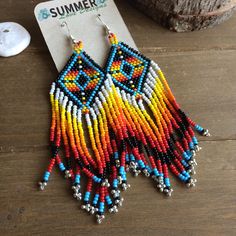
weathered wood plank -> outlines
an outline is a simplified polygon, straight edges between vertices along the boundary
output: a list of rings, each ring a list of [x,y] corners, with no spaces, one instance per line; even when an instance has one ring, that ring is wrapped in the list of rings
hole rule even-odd
[[[224,23],[211,29],[209,29],[199,32],[186,33],[180,34],[174,33],[160,26],[155,22],[133,7],[125,0],[116,0],[117,5],[134,39],[138,47],[142,50],[146,49],[151,50],[158,49],[158,51],[184,51],[203,50],[214,49],[219,50],[236,48],[235,42],[236,22],[236,13],[231,19]],[[0,1],[1,16],[0,17],[1,21],[16,21],[23,25],[28,29],[32,36],[32,42],[28,50],[23,53],[42,51],[46,52],[48,54],[47,48],[36,21],[34,17],[33,10],[37,3],[42,2],[39,0],[24,0],[20,1]],[[24,11],[19,10],[24,6]],[[116,32],[116,29],[111,29],[115,32]]]
[[[236,73],[236,68],[234,65],[236,51],[232,51],[220,51],[185,53],[168,53],[157,55],[151,53],[147,53],[150,57],[159,63],[166,75],[180,104],[194,119],[204,126],[208,127],[213,135],[209,140],[236,139],[236,92],[236,82],[234,76]],[[0,64],[1,78],[4,78],[4,86],[0,86],[1,102],[0,125],[0,146],[4,146],[2,151],[9,151],[12,147],[27,146],[38,146],[47,145],[48,139],[48,133],[50,122],[50,107],[48,99],[48,92],[50,87],[50,83],[56,78],[57,74],[56,70],[48,54],[28,54],[24,54],[8,59],[2,59],[2,63]],[[204,137],[200,140],[206,140]]]
[[[131,5],[132,4],[145,14],[149,16],[161,25],[173,31],[180,32],[185,32],[203,29],[214,26],[221,23],[226,20],[233,15],[236,7],[236,0],[203,0],[194,0],[196,1],[188,0],[180,0],[182,1],[174,0],[165,1],[159,0],[130,0]]]
[[[197,32],[185,33],[180,34],[171,32],[162,27],[158,26],[158,24],[152,20],[145,16],[140,12],[135,9],[126,1],[121,0],[116,2],[123,17],[138,47],[142,50],[148,49],[152,50],[156,48],[157,49],[164,52],[169,51],[183,51],[204,50],[213,49],[220,50],[224,49],[235,48],[236,14],[230,19],[226,22],[213,28]]]
[[[78,202],[72,198],[65,179],[57,172],[53,172],[52,179],[44,192],[37,191],[35,183],[39,180],[48,159],[48,154],[47,150],[31,152],[1,154],[0,159],[4,166],[1,170],[0,195],[0,228],[2,235],[30,235],[34,234],[41,235],[97,235],[101,234],[106,235],[177,235],[234,235],[236,231],[235,223],[236,215],[235,193],[236,169],[235,163],[236,141],[212,141],[202,143],[203,149],[197,156],[198,163],[197,174],[198,181],[196,189],[186,189],[181,183],[174,181],[174,192],[172,198],[166,199],[153,187],[152,180],[140,177],[136,178],[129,177],[129,181],[132,185],[131,189],[123,194],[125,198],[124,206],[116,216],[109,215],[102,225],[98,226],[93,224],[93,218],[80,210]]]

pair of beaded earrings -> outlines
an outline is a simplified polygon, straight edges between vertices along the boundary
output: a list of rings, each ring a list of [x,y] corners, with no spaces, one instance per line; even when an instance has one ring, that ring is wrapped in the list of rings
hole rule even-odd
[[[167,196],[171,196],[172,190],[168,172],[173,174],[188,187],[195,186],[196,180],[190,176],[195,173],[194,167],[197,163],[194,158],[196,152],[200,150],[194,131],[205,136],[209,136],[209,132],[198,125],[185,114],[177,102],[161,70],[157,64],[122,42],[118,41],[116,36],[102,20],[98,14],[98,17],[105,27],[111,47],[106,65],[103,69],[93,61],[85,52],[81,41],[77,42],[71,35],[73,46],[73,54],[55,82],[52,83],[50,94],[52,113],[52,118],[50,134],[51,149],[52,153],[49,165],[39,185],[42,191],[47,184],[53,167],[57,164],[66,177],[70,179],[74,197],[78,200],[82,200],[81,208],[92,214],[96,214],[97,223],[101,223],[106,209],[112,213],[117,212],[123,201],[119,188],[125,190],[130,186],[127,182],[127,172],[131,171],[135,177],[142,173],[147,177],[151,177],[156,183],[157,188]],[[81,191],[81,176],[83,176],[82,184],[86,185],[85,190]],[[65,162],[61,158],[61,151],[65,156]],[[70,31],[65,21],[63,25]]]

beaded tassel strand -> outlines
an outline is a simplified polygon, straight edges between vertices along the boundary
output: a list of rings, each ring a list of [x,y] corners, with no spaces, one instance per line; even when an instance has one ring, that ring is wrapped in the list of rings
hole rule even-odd
[[[67,64],[60,74],[58,80],[52,84],[50,95],[52,110],[52,117],[50,139],[52,145],[53,157],[51,158],[49,166],[40,185],[41,191],[46,186],[55,163],[59,165],[60,170],[64,172],[65,177],[69,179],[71,183],[73,192],[73,197],[78,200],[82,200],[81,208],[92,214],[96,214],[97,223],[100,223],[105,217],[104,215],[106,207],[112,213],[118,212],[118,207],[122,205],[123,199],[120,194],[119,184],[124,191],[128,188],[126,173],[126,158],[128,154],[127,150],[129,149],[131,155],[142,163],[142,158],[145,159],[139,152],[137,142],[134,131],[134,126],[130,125],[123,113],[122,104],[122,100],[117,92],[110,75],[105,75],[102,69],[100,69],[82,49],[82,43],[79,42],[74,45],[74,52]],[[81,175],[87,176],[86,190],[84,194],[81,191]],[[63,164],[58,153],[60,149],[64,150],[66,166]],[[89,136],[87,140],[85,136],[86,133],[84,129],[87,129]],[[93,188],[96,194],[92,197]],[[91,148],[88,148],[88,143]]]
[[[106,68],[108,73],[112,75],[113,81],[117,88],[118,92],[122,94],[122,99],[126,105],[123,106],[124,114],[131,113],[133,118],[127,117],[127,123],[131,123],[136,120],[141,124],[143,128],[135,131],[136,138],[140,143],[140,151],[143,147],[151,158],[149,162],[154,158],[157,168],[153,165],[147,168],[152,176],[157,182],[158,188],[170,197],[172,191],[168,171],[169,170],[189,187],[195,185],[196,181],[190,177],[189,173],[195,174],[194,166],[196,162],[194,158],[196,151],[200,150],[197,139],[194,133],[194,129],[203,135],[208,136],[209,132],[197,125],[181,110],[174,97],[167,83],[163,74],[160,69],[156,64],[125,44],[118,41],[115,35],[109,31],[108,38],[112,46]],[[150,109],[152,116],[150,116],[146,110],[145,103]],[[149,141],[149,145],[146,145],[145,137]],[[133,162],[129,169],[133,169]],[[142,135],[142,141],[140,137],[140,132]],[[145,163],[145,156],[142,162]],[[134,161],[138,164],[138,159]]]
[[[52,154],[48,167],[39,186],[42,191],[47,184],[53,168],[57,164],[59,168],[70,181],[74,199],[81,200],[81,208],[91,214],[95,214],[97,223],[101,223],[105,216],[105,212],[116,213],[123,202],[120,189],[127,190],[130,186],[127,181],[127,172],[131,171],[135,177],[141,174],[154,180],[159,190],[167,196],[171,196],[172,190],[169,174],[170,172],[189,187],[195,186],[196,180],[190,176],[195,173],[194,167],[196,163],[194,156],[200,150],[194,130],[204,136],[209,136],[208,130],[204,129],[189,118],[182,110],[176,100],[161,70],[157,64],[118,40],[115,34],[111,33],[110,29],[105,25],[111,45],[110,55],[105,69],[101,69],[83,50],[82,42],[77,42],[71,37],[73,44],[73,53],[67,64],[51,87],[50,94],[52,117],[50,132],[50,139]],[[59,154],[59,150],[64,152],[65,159],[63,163]],[[81,186],[85,183],[85,192],[81,192]],[[87,182],[81,183],[81,177],[85,177]]]

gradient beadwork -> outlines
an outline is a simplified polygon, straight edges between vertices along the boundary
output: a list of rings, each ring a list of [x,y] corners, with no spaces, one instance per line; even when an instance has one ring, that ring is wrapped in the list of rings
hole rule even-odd
[[[73,197],[81,202],[81,208],[91,214],[96,214],[96,221],[100,224],[105,217],[105,212],[116,213],[123,202],[120,189],[125,190],[129,188],[127,172],[131,172],[135,176],[142,174],[147,177],[152,177],[157,188],[169,197],[173,192],[169,172],[189,187],[195,186],[196,181],[191,175],[195,173],[196,161],[194,157],[199,148],[197,139],[195,135],[195,131],[202,135],[208,136],[210,132],[198,125],[185,114],[177,102],[161,70],[157,64],[123,42],[119,42],[115,34],[109,32],[108,36],[111,47],[105,68],[100,67],[84,52],[82,42],[73,43],[73,54],[55,82],[51,85],[50,97],[52,116],[50,132],[51,154],[48,167],[43,175],[42,180],[39,184],[41,191],[47,186],[53,169],[57,165],[65,177],[70,180]]]
[[[115,34],[109,31],[108,36],[111,46],[110,52],[106,67],[107,73],[111,74],[113,81],[117,88],[118,93],[121,95],[123,102],[123,110],[129,124],[133,124],[135,135],[139,143],[139,150],[143,160],[134,159],[129,167],[136,175],[140,172],[136,168],[144,169],[147,177],[149,172],[157,183],[157,187],[169,196],[171,195],[172,191],[169,175],[169,170],[188,186],[195,186],[196,180],[191,177],[189,173],[195,173],[194,166],[196,165],[195,154],[199,149],[197,139],[194,133],[194,129],[199,133],[206,136],[209,134],[207,130],[196,124],[182,111],[175,98],[161,70],[157,64],[144,56],[136,50],[130,47],[123,42],[119,42]],[[143,163],[151,162],[151,167]],[[150,115],[145,107],[149,107]],[[142,154],[144,149],[147,155]]]
[[[126,154],[126,144],[128,137],[127,129],[120,103],[121,99],[118,95],[112,82],[110,75],[107,76],[103,70],[83,51],[82,42],[77,42],[74,46],[72,55],[56,81],[52,84],[50,92],[50,97],[52,113],[52,119],[50,133],[50,137],[52,156],[48,167],[39,185],[41,190],[44,190],[49,180],[53,167],[57,164],[59,168],[66,178],[70,179],[74,198],[83,202],[81,207],[92,214],[96,213],[97,222],[100,223],[104,217],[106,205],[110,212],[117,212],[117,206],[122,204],[123,200],[118,189],[118,177],[122,175],[122,186],[127,189],[124,157]],[[85,193],[81,193],[81,175],[86,176],[87,180]],[[63,162],[59,154],[60,148],[64,153],[65,159]],[[119,166],[116,162],[120,160]],[[96,189],[94,194],[92,189]]]

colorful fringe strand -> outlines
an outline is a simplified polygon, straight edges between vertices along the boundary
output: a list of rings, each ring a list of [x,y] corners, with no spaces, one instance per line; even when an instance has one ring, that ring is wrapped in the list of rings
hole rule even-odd
[[[70,179],[74,197],[78,200],[82,200],[82,209],[96,215],[98,224],[105,218],[104,213],[106,208],[111,212],[115,213],[122,204],[123,199],[120,194],[119,186],[125,191],[130,186],[127,182],[127,171],[131,172],[137,177],[141,172],[147,177],[151,176],[156,183],[158,189],[169,197],[173,193],[169,176],[170,171],[181,181],[189,187],[195,186],[196,180],[190,176],[195,173],[194,167],[196,163],[194,157],[199,148],[195,130],[202,135],[208,136],[209,132],[193,122],[181,109],[175,99],[161,70],[157,64],[123,43],[118,41],[114,33],[109,33],[109,39],[112,45],[106,67],[102,70],[83,50],[81,41],[75,44],[73,54],[57,80],[52,85],[50,96],[52,111],[52,118],[50,138],[52,154],[48,168],[39,184],[41,191],[46,187],[53,168],[57,164],[66,177]],[[85,193],[81,193],[81,175],[86,176]],[[65,161],[59,156],[63,153]]]

